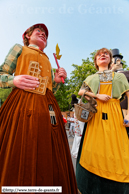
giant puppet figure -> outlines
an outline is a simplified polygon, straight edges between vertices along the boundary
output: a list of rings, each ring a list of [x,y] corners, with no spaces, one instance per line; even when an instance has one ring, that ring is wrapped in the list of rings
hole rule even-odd
[[[1,88],[13,87],[13,90],[4,103],[1,108],[0,127],[0,180],[1,186],[62,186],[62,194],[77,194],[77,190],[76,181],[72,164],[71,156],[68,143],[62,116],[58,105],[53,93],[53,86],[55,82],[60,83],[62,77],[65,79],[67,75],[65,70],[62,68],[56,69],[55,78],[53,77],[51,65],[48,56],[43,52],[47,44],[48,34],[48,28],[43,24],[35,24],[26,30],[23,35],[24,46],[17,44],[12,47],[6,57],[4,62],[0,67],[1,78],[0,83]],[[15,76],[11,75],[15,72]]]
[[[123,73],[126,77],[129,83],[129,71],[125,70],[124,72],[123,65],[122,59],[124,57],[119,53],[119,49],[112,49],[112,53],[113,57],[112,63],[111,67],[112,65],[112,70],[115,72]],[[120,102],[121,106],[124,116],[126,115],[128,105],[127,96],[125,96],[125,98],[121,103]]]
[[[121,73],[113,72],[109,69],[112,62],[112,52],[104,47],[96,52],[94,59],[95,66],[98,71],[93,75],[88,76],[84,81],[82,86],[78,94],[82,96],[85,93],[94,98],[96,98],[97,104],[97,111],[91,119],[86,123],[86,127],[83,132],[80,145],[77,159],[76,172],[76,177],[78,188],[81,194],[129,194],[129,140],[127,132],[126,127],[129,127],[129,104],[128,107],[127,114],[125,118],[128,123],[125,123],[122,114],[120,105],[123,95],[127,95],[129,101],[129,85],[125,75]]]

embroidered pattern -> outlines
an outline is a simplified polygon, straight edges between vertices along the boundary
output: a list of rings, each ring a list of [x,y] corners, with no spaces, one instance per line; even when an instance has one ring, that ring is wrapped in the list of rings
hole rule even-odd
[[[51,124],[55,124],[54,125],[57,123],[56,120],[55,112],[54,111],[52,105],[49,105],[49,110],[50,116]]]
[[[102,72],[99,71],[95,73],[99,74],[100,81],[104,82],[111,81],[112,81],[113,77],[112,79],[112,71],[110,70],[106,70]]]
[[[41,77],[40,72],[41,74],[41,71],[39,67],[39,63],[35,61],[31,61],[29,65],[28,75],[30,75],[38,78],[40,83],[38,88],[35,88],[35,90],[25,90],[27,91],[39,94],[44,95],[46,94],[46,90],[49,77],[48,79],[47,75],[46,77]]]

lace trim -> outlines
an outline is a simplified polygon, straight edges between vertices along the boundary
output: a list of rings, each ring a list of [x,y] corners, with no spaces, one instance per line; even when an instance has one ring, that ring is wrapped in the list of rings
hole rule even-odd
[[[98,71],[97,74],[99,74],[100,81],[105,82],[114,80],[113,79],[112,74],[112,70],[106,70],[102,72],[100,71]]]

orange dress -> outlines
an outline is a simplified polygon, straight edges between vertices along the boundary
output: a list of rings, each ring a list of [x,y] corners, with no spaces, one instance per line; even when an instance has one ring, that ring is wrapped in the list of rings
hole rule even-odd
[[[17,61],[16,74],[17,75],[27,74],[29,62],[34,61],[39,62],[41,71],[41,76],[49,76],[49,81],[47,86],[47,90],[45,95],[41,95],[22,90],[15,87],[4,103],[1,108],[0,127],[0,182],[1,186],[62,186],[62,194],[77,194],[77,187],[68,142],[63,120],[58,104],[51,90],[52,89],[51,72],[51,66],[47,56],[41,51],[37,49],[33,48],[23,47],[22,52]],[[55,114],[56,122],[53,124],[51,121],[51,117],[49,107],[52,107]]]
[[[120,101],[116,99],[111,99],[105,103],[99,100],[97,100],[98,107],[97,105],[97,112],[92,119],[88,122],[83,144],[80,161],[80,165],[90,172],[104,178],[112,180],[119,182],[129,182],[129,140],[126,129],[123,125],[123,118],[120,106]],[[112,95],[112,82],[100,82],[100,88],[99,93],[102,94]],[[105,119],[102,115],[106,115]]]

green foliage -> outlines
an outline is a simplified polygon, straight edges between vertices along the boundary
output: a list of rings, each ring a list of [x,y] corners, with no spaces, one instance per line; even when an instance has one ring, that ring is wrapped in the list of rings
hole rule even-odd
[[[61,110],[61,111],[65,112],[63,111],[68,111],[69,109],[69,105],[70,107],[67,97],[67,92],[69,89],[68,81],[67,77],[65,80],[65,84],[62,84],[61,82],[60,87],[57,91],[56,94],[53,95],[55,96],[59,106]]]
[[[123,68],[124,70],[128,70],[129,67],[128,66],[125,60],[121,59],[123,60],[121,60],[123,64]],[[122,55],[121,52],[120,55]]]
[[[2,105],[7,98],[10,93],[11,93],[12,89],[13,88],[8,88],[4,89],[0,88],[0,93],[1,105]]]
[[[125,70],[129,70],[128,68],[129,68],[127,65],[126,61],[122,59],[123,65],[123,69]]]
[[[67,79],[65,80],[65,84],[61,84],[61,86],[57,92],[56,92],[55,96],[60,107],[61,111],[65,111],[70,110],[71,106],[71,95],[73,94],[77,95],[78,98],[78,93],[81,87],[84,80],[90,75],[95,73],[96,71],[94,64],[94,56],[96,52],[95,50],[94,52],[90,54],[90,60],[88,57],[85,61],[85,59],[82,59],[82,64],[80,65],[73,64],[71,65],[75,68],[74,69],[71,73],[71,76],[69,80]]]
[[[94,65],[94,56],[96,52],[95,50],[94,52],[89,55],[91,55],[90,60],[88,57],[86,60],[82,59],[82,65],[78,66],[80,65],[74,65],[76,64],[71,65],[75,68],[71,73],[71,76],[69,81],[68,83],[70,87],[69,91],[66,93],[68,93],[67,98],[68,98],[70,103],[71,99],[71,94],[74,94],[78,96],[79,98],[78,93],[81,87],[83,82],[88,76],[93,74],[96,73],[96,69]]]

